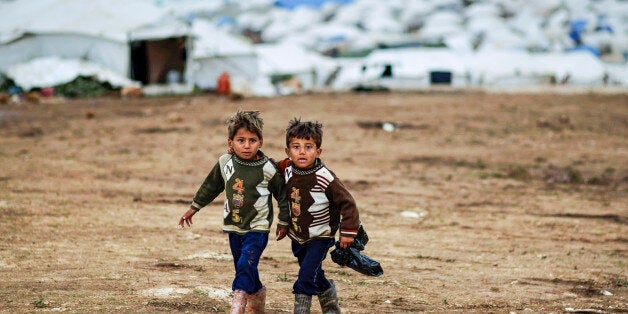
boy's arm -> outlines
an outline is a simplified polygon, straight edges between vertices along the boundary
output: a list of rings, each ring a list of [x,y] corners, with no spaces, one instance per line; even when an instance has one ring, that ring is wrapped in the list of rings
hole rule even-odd
[[[204,207],[212,201],[225,189],[225,185],[222,176],[219,163],[216,163],[196,193],[191,204],[191,208],[198,211]]]
[[[278,219],[277,226],[287,229],[290,219],[289,204],[286,191],[286,186],[281,172],[277,172],[270,180],[269,185],[271,188],[271,192],[276,200],[279,208]]]
[[[346,188],[338,178],[334,176],[334,180],[331,182],[327,192],[331,198],[338,208],[341,216],[340,227],[340,246],[343,248],[348,248],[353,242],[357,234],[360,225],[358,208],[354,199]]]
[[[286,224],[278,224],[277,230],[276,232],[277,240],[281,240],[287,235],[289,226],[290,214],[290,209],[289,207],[290,205],[286,194],[286,199],[288,203],[287,210],[287,214],[283,214],[287,222]],[[291,161],[288,157],[277,163],[276,163],[279,169],[282,180],[285,178],[284,175],[285,169],[291,165]],[[284,191],[285,189],[285,181],[284,183]],[[280,211],[280,215],[282,214]]]

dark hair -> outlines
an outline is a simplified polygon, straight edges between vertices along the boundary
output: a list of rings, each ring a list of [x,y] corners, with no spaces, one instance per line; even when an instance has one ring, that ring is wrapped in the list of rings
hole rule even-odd
[[[263,139],[262,133],[263,125],[263,120],[260,115],[261,113],[258,111],[244,111],[240,110],[228,119],[228,139],[234,139],[235,135],[240,128],[244,128],[248,131],[256,134],[260,138],[258,139]]]
[[[318,149],[322,147],[322,139],[323,133],[322,129],[323,125],[317,121],[311,121],[301,122],[300,118],[293,118],[289,123],[286,132],[286,147],[289,147],[290,141],[292,138],[307,139],[313,139]]]

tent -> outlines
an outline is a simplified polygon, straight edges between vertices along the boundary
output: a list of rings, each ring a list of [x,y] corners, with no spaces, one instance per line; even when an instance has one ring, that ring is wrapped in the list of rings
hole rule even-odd
[[[310,90],[322,87],[323,83],[336,68],[337,64],[333,60],[308,51],[298,45],[284,42],[276,44],[259,44],[255,46],[259,59],[259,65],[260,75],[270,78],[271,82],[277,87],[279,94],[285,94],[280,88],[281,82],[291,79],[298,81],[302,90]]]
[[[14,81],[17,85],[26,90],[38,87],[55,86],[70,82],[79,76],[88,77],[94,77],[101,82],[107,82],[114,87],[120,87],[137,86],[137,83],[132,81],[125,77],[116,74],[101,66],[86,61],[78,60],[64,60],[54,57],[43,57],[9,67],[5,74]]]
[[[608,74],[605,66],[603,62],[592,54],[585,51],[575,51],[575,52],[544,54],[533,54],[531,62],[527,68],[530,71],[539,75],[551,77],[553,81],[560,84],[582,86],[599,86],[604,85]]]
[[[99,64],[120,75],[127,76],[130,68],[130,49],[127,39],[127,34],[129,30],[154,22],[162,17],[164,13],[146,1],[136,1],[130,2],[122,0],[100,1],[79,1],[41,0],[39,1],[16,1],[2,4],[2,11],[7,12],[0,19],[0,71],[4,72],[10,66],[43,57],[54,57],[87,61]]]
[[[335,3],[346,4],[351,2],[351,0],[276,0],[275,3],[276,6],[292,10],[301,6],[306,6],[316,8],[321,8],[324,4],[329,3]]]
[[[469,62],[471,69],[471,81],[473,85],[484,86],[515,86],[520,85],[524,86],[545,84],[549,83],[551,78],[549,74],[530,70],[531,67],[535,66],[532,57],[528,52],[517,49],[501,50],[483,49],[473,54]]]
[[[194,85],[204,89],[214,89],[218,76],[223,72],[229,72],[234,79],[253,81],[257,78],[257,59],[253,47],[247,42],[237,38],[201,19],[186,20],[170,14],[171,8],[150,0],[126,1],[122,0],[100,1],[62,0],[19,1],[0,4],[3,12],[12,12],[0,20],[0,72],[6,73],[9,68],[18,65],[32,69],[33,65],[59,62],[57,66],[72,64],[89,64],[117,76],[126,77],[151,87],[148,91],[157,93],[178,91],[189,92]],[[65,72],[58,80],[65,81],[69,72]],[[30,62],[43,58],[46,62]],[[85,71],[73,71],[73,73],[85,73]],[[48,76],[47,81],[56,81]]]
[[[401,48],[397,49],[382,49],[374,51],[365,59],[361,70],[362,74],[359,84],[383,87],[395,90],[408,90],[424,88],[435,85],[444,85],[456,87],[467,86],[469,71],[465,53],[443,48]]]
[[[154,23],[129,30],[127,39],[130,46],[130,77],[147,85],[154,84],[176,84],[190,82],[191,60],[188,53],[191,39],[191,30],[188,24],[173,17],[168,16]]]
[[[12,14],[6,14],[0,21],[0,71],[5,73],[12,67],[19,65],[28,68],[37,65],[55,66],[50,63],[57,62],[57,67],[72,64],[72,69],[84,69],[69,72],[55,71],[47,74],[47,80],[36,80],[33,82],[51,82],[68,80],[67,73],[93,73],[95,68],[110,74],[94,76],[100,79],[116,76],[129,78],[144,84],[183,83],[190,77],[190,61],[187,56],[191,28],[185,23],[168,15],[164,9],[147,0],[130,2],[122,0],[99,1],[61,0],[42,0],[40,1],[16,1],[2,4],[2,10]],[[49,76],[54,73],[61,75],[56,79]],[[42,87],[26,83],[22,83],[34,87]],[[42,59],[46,62],[31,62]]]
[[[251,82],[255,81],[259,73],[257,55],[254,46],[245,40],[237,37],[215,27],[205,20],[197,19],[193,23],[192,30],[194,37],[194,49],[191,54],[193,61],[194,74],[192,74],[195,85],[202,89],[215,89],[217,84],[218,77],[224,72],[228,73],[233,80]]]

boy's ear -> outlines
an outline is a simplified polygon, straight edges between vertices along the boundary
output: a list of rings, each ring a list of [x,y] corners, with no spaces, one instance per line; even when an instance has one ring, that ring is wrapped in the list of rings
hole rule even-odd
[[[228,146],[231,150],[233,147],[233,143],[232,139],[228,138],[227,141]]]
[[[290,157],[290,152],[289,148],[286,147],[285,150],[285,152],[288,157]]]
[[[322,153],[322,148],[318,148],[316,151],[317,151],[317,157],[321,157],[320,156]]]

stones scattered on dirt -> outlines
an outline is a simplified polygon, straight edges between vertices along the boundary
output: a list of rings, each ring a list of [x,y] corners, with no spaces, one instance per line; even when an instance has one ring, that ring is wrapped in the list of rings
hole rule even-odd
[[[550,118],[542,117],[538,119],[537,123],[537,127],[542,128],[547,128],[554,131],[560,131],[564,129],[573,129],[573,125],[571,123],[571,118],[564,114],[558,115],[560,116]]]
[[[42,128],[40,127],[31,127],[27,129],[20,132],[19,135],[19,136],[23,138],[28,137],[36,137],[43,136],[44,132]]]
[[[186,260],[196,259],[199,258],[204,259],[225,260],[231,260],[233,259],[231,255],[229,254],[223,253],[207,252],[203,252],[205,253],[200,253],[189,255],[184,258]]]
[[[193,130],[192,129],[188,127],[149,127],[147,128],[142,128],[136,129],[135,128],[134,133],[138,134],[147,133],[145,134],[166,133],[189,133]]]
[[[416,124],[396,122],[384,121],[358,121],[357,124],[360,128],[367,129],[381,129],[388,132],[391,132],[397,129],[414,129],[416,130],[427,129],[431,128],[429,124]]]
[[[400,213],[400,216],[406,218],[419,219],[423,218],[428,215],[427,214],[426,212],[405,211],[404,211]]]
[[[183,288],[168,287],[165,287],[161,288],[157,288],[149,289],[142,291],[141,292],[142,295],[154,297],[166,297],[175,295],[180,294],[180,295],[187,294],[191,292],[191,289]]]
[[[168,113],[166,118],[168,122],[172,123],[176,123],[183,122],[183,117],[180,113],[176,112],[172,112]]]

